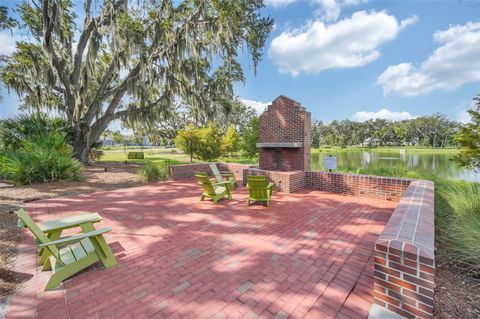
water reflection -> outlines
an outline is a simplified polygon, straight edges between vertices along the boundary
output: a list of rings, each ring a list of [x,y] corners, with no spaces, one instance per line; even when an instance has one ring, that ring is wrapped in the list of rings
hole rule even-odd
[[[335,155],[337,158],[337,167],[342,168],[381,167],[390,168],[406,168],[410,170],[417,170],[431,172],[440,176],[449,178],[480,182],[480,174],[473,171],[458,166],[452,159],[454,155],[450,154],[425,154],[421,153],[411,154],[398,152],[398,155],[394,152],[371,151],[355,152],[357,151],[347,152],[332,152],[312,153],[311,157],[313,170],[324,170],[323,163],[323,158],[329,155]]]

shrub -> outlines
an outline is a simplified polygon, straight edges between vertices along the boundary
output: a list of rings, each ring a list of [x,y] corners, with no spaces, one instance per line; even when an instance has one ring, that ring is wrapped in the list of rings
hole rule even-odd
[[[71,146],[67,144],[63,134],[56,132],[51,132],[40,136],[36,136],[20,141],[16,148],[7,148],[0,152],[0,176],[4,179],[12,182],[17,185],[28,184],[42,182],[51,182],[61,180],[79,180],[81,169],[81,164],[72,158],[73,152]]]
[[[258,149],[256,145],[259,141],[259,118],[254,116],[250,122],[244,129],[242,140],[242,150],[244,156],[252,158],[256,157],[258,153]]]
[[[480,275],[480,183],[455,182],[451,182],[447,184],[439,184],[437,194],[436,201],[440,201],[441,205],[436,205],[437,219],[440,223],[443,242],[447,245],[449,257],[466,272],[476,275]]]
[[[139,175],[145,180],[151,182],[155,182],[161,180],[167,180],[168,178],[168,162],[164,161],[158,164],[147,160],[139,171]]]
[[[448,250],[450,255],[460,268],[469,273],[476,276],[480,275],[480,216],[476,215],[466,216],[457,216],[446,232],[445,237],[446,237],[445,241],[448,247]]]
[[[442,192],[454,210],[457,216],[464,216],[469,217],[476,216],[480,217],[480,183],[456,182],[458,183],[452,183],[442,188]]]
[[[241,138],[234,126],[230,125],[227,129],[226,133],[223,136],[221,141],[223,154],[227,156],[230,155],[230,156],[235,153],[239,151],[241,146]]]
[[[3,120],[0,127],[0,140],[4,148],[19,148],[24,140],[42,136],[46,134],[55,132],[60,133],[66,138],[67,142],[72,138],[73,131],[66,121],[60,118],[50,118],[46,115],[42,113],[35,113],[31,114],[22,114],[9,119]]]
[[[190,161],[192,162],[200,143],[200,139],[199,130],[192,124],[179,131],[175,139],[175,144],[184,152],[190,156]]]
[[[193,125],[189,125],[184,129],[179,131],[175,139],[175,143],[181,150],[190,155],[191,162],[193,157],[198,158],[204,161],[211,161],[217,158],[221,155],[222,147],[222,133],[218,127],[212,124],[207,127],[198,129]],[[172,152],[176,152],[173,149]]]
[[[200,145],[196,151],[196,155],[203,161],[212,161],[221,156],[222,148],[221,141],[222,143],[222,131],[216,126],[211,124],[207,127],[199,130],[200,141]]]

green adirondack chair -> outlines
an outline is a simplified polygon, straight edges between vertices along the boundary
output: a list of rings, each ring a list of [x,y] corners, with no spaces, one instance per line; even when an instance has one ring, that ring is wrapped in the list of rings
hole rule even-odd
[[[90,213],[77,216],[72,216],[64,218],[57,220],[52,220],[42,223],[38,225],[39,227],[51,241],[60,239],[63,230],[75,228],[80,228],[84,232],[95,231],[93,224],[101,221],[102,220],[101,216],[97,213]],[[48,250],[44,249],[40,249],[39,254],[41,257],[38,264],[43,265],[49,257],[51,255]]]
[[[230,201],[232,198],[231,193],[229,187],[229,182],[227,181],[219,183],[212,183],[212,180],[208,177],[207,173],[202,172],[194,173],[198,180],[198,183],[202,186],[203,192],[200,199],[202,202],[206,198],[211,198],[216,205],[218,201],[224,197],[227,196]]]
[[[266,202],[267,207],[271,199],[274,184],[271,182],[267,184],[266,176],[257,176],[247,175],[247,187],[249,190],[248,206],[253,202]]]
[[[214,163],[213,163],[209,165],[218,183],[221,183],[226,181],[230,183],[228,185],[230,189],[230,190],[234,190],[238,185],[235,176],[233,172],[220,172],[216,164]]]
[[[46,291],[51,290],[59,285],[66,279],[101,260],[106,269],[116,266],[117,262],[103,236],[104,233],[111,231],[111,228],[104,228],[54,240],[49,239],[41,229],[31,218],[23,208],[16,212],[18,219],[18,227],[26,227],[34,234],[39,248],[44,249],[49,252],[49,257],[43,265],[42,271],[52,270],[53,272],[44,290]]]

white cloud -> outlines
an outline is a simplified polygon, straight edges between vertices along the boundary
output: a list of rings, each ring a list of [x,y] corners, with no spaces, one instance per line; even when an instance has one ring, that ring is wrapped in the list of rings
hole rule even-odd
[[[356,5],[367,2],[369,0],[309,0],[308,2],[313,5],[319,7],[315,12],[315,14],[320,20],[325,21],[336,21],[338,18],[343,7],[351,6]],[[264,0],[265,5],[270,6],[276,8],[282,8],[299,1],[300,0]]]
[[[12,36],[12,34],[10,30],[3,30],[1,31],[0,32],[0,44],[1,42],[0,49],[0,55],[8,55],[15,51],[16,45],[15,41],[21,41],[20,37],[14,34]]]
[[[433,38],[440,46],[418,67],[410,63],[402,63],[390,66],[378,77],[377,84],[382,85],[384,90],[385,95],[417,96],[426,94],[434,90],[453,90],[469,82],[480,81],[480,23],[474,23],[470,22],[464,25],[460,25],[452,26],[446,30],[434,32]]]
[[[246,105],[251,107],[255,109],[257,113],[257,114],[261,114],[265,109],[267,106],[271,104],[271,102],[262,102],[251,100],[246,99],[242,99],[240,98],[239,100]]]
[[[471,115],[466,111],[468,110],[464,110],[460,112],[457,117],[457,121],[463,123],[470,123],[471,121]]]
[[[417,23],[419,19],[418,16],[415,15],[410,17],[406,19],[405,19],[400,22],[400,29],[402,30],[413,24]]]
[[[300,30],[283,32],[272,41],[269,50],[269,55],[282,73],[289,73],[294,76],[302,72],[310,74],[317,74],[328,69],[350,68],[363,66],[377,59],[380,55],[379,46],[388,41],[395,39],[405,24],[412,24],[412,17],[399,23],[395,17],[384,12],[372,12],[360,11],[355,13],[349,18],[341,20],[336,23],[328,25],[321,21],[316,21],[309,24]]]
[[[311,0],[311,2],[319,5],[319,9],[317,10],[316,14],[320,20],[325,21],[336,21],[340,15],[341,10],[343,7],[356,5],[367,2],[369,0]]]
[[[340,2],[335,0],[313,0],[320,5],[320,10],[317,10],[317,14],[321,20],[328,21],[336,21],[338,18],[340,14],[341,9],[340,8]]]
[[[353,120],[362,122],[365,121],[373,119],[382,119],[394,121],[398,121],[403,120],[415,118],[410,113],[405,111],[401,112],[398,112],[390,111],[387,109],[382,109],[377,112],[368,112],[364,111],[356,112],[352,117]]]
[[[273,8],[277,8],[284,7],[293,3],[297,1],[298,0],[266,0],[264,1],[265,5],[275,7]]]

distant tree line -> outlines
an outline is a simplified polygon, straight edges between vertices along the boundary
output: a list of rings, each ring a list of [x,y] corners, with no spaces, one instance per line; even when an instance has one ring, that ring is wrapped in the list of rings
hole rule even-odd
[[[370,146],[412,146],[435,147],[455,147],[459,145],[455,138],[456,134],[462,127],[461,123],[447,119],[446,116],[440,113],[435,114],[401,121],[389,121],[382,119],[378,119],[359,122],[350,120],[334,121],[327,123],[316,121],[312,121],[311,143],[313,147],[317,148],[323,145],[344,147],[351,146],[369,147]]]

